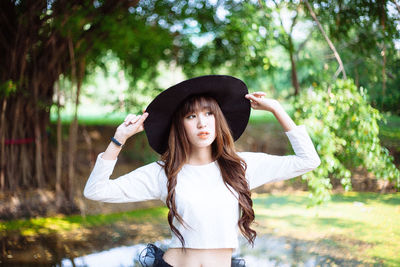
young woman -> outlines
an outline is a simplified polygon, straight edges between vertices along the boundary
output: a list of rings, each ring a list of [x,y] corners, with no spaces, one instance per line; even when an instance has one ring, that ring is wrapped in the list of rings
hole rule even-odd
[[[276,100],[265,98],[265,93],[259,92],[249,94],[246,86],[240,79],[223,75],[208,75],[187,80],[169,88],[157,96],[142,115],[128,115],[125,120],[117,129],[113,138],[105,152],[99,154],[96,164],[88,180],[84,190],[85,197],[94,200],[108,202],[130,202],[154,199],[161,199],[169,209],[168,220],[171,230],[172,238],[168,249],[165,253],[154,246],[148,246],[148,251],[155,254],[154,266],[226,267],[231,266],[245,266],[231,259],[234,249],[238,247],[238,234],[239,230],[252,245],[257,233],[250,227],[254,219],[250,190],[266,183],[296,177],[314,169],[321,163],[304,125],[297,126]],[[264,153],[244,152],[236,152],[233,142],[238,139],[247,126],[251,108],[272,112],[282,126],[292,145],[295,155],[277,156]],[[117,157],[128,138],[145,129],[150,146],[161,155],[161,159],[157,162],[146,165],[116,179],[109,179],[115,165]]]

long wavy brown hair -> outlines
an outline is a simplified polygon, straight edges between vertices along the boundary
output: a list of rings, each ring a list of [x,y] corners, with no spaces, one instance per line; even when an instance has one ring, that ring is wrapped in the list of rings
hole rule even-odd
[[[251,245],[254,245],[254,240],[256,237],[256,233],[250,226],[254,219],[253,201],[252,203],[251,194],[248,183],[245,176],[245,172],[247,167],[246,162],[236,154],[233,137],[227,122],[218,104],[214,98],[203,95],[190,97],[174,115],[172,120],[168,143],[168,148],[161,158],[168,181],[167,185],[168,189],[166,204],[169,209],[168,220],[171,229],[181,241],[183,248],[185,247],[185,242],[183,237],[179,231],[173,224],[174,216],[185,228],[187,225],[177,211],[175,200],[175,188],[177,184],[177,176],[184,164],[188,161],[190,153],[190,144],[183,126],[183,118],[188,114],[198,110],[209,109],[213,114],[215,118],[215,124],[216,138],[212,144],[212,158],[218,162],[223,180],[228,189],[232,192],[228,185],[238,194],[238,198],[240,214],[240,218],[238,222],[238,226],[241,232]]]

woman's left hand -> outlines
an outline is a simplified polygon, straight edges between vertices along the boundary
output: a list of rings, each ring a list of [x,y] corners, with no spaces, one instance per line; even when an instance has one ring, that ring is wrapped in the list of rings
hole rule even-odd
[[[278,107],[280,106],[280,104],[277,100],[268,98],[264,98],[266,94],[263,92],[253,92],[255,93],[246,94],[245,97],[250,100],[251,106],[253,109],[260,110],[264,110],[272,112]]]

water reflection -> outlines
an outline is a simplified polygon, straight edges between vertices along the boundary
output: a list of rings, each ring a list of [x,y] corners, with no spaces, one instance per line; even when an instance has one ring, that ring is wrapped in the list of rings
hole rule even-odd
[[[83,266],[87,267],[96,266],[119,267],[131,266],[135,266],[141,267],[138,260],[140,254],[146,246],[148,244],[138,244],[131,246],[123,246],[104,251],[98,252],[83,256],[72,259],[63,259],[61,262],[61,266],[66,267]],[[167,245],[169,242],[169,240],[164,240],[153,243],[165,250],[167,249]]]
[[[111,249],[106,251],[98,252],[80,257],[73,259],[62,259],[61,265],[66,267],[81,266],[107,266],[111,267],[130,266],[140,266],[138,265],[133,265],[133,259],[134,255],[138,255],[143,248],[146,246],[140,243],[139,245],[129,246],[124,246]]]
[[[234,256],[244,258],[248,267],[273,266],[279,267],[294,266],[302,266],[306,267],[321,266],[366,266],[361,262],[327,256],[319,255],[315,253],[309,252],[313,244],[309,242],[289,239],[282,237],[277,237],[270,235],[263,235],[257,237],[254,248],[248,246],[244,238],[240,239],[240,248],[235,252]],[[70,266],[108,266],[112,267],[129,266],[141,266],[138,261],[140,253],[146,246],[146,244],[138,244],[131,246],[123,246],[104,251],[94,253],[72,259],[63,259],[60,264],[67,267]],[[170,240],[164,240],[154,243],[165,250]]]

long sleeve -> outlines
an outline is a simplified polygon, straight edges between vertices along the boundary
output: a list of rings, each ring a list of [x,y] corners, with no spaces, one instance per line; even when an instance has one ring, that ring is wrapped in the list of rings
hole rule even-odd
[[[318,167],[321,162],[310,137],[309,136],[304,125],[300,125],[285,133],[289,140],[296,155],[279,156],[265,153],[249,152],[240,152],[237,154],[246,161],[247,165],[246,175],[249,182],[250,190],[266,183],[289,179],[299,176],[312,170]]]
[[[163,200],[166,186],[166,180],[165,173],[160,165],[154,162],[136,169],[131,172],[119,177],[115,179],[109,179],[112,173],[117,160],[106,160],[101,157],[102,153],[100,153],[97,158],[96,163],[85,186],[83,194],[87,198],[93,200],[105,202],[115,203],[132,202],[159,199]]]

